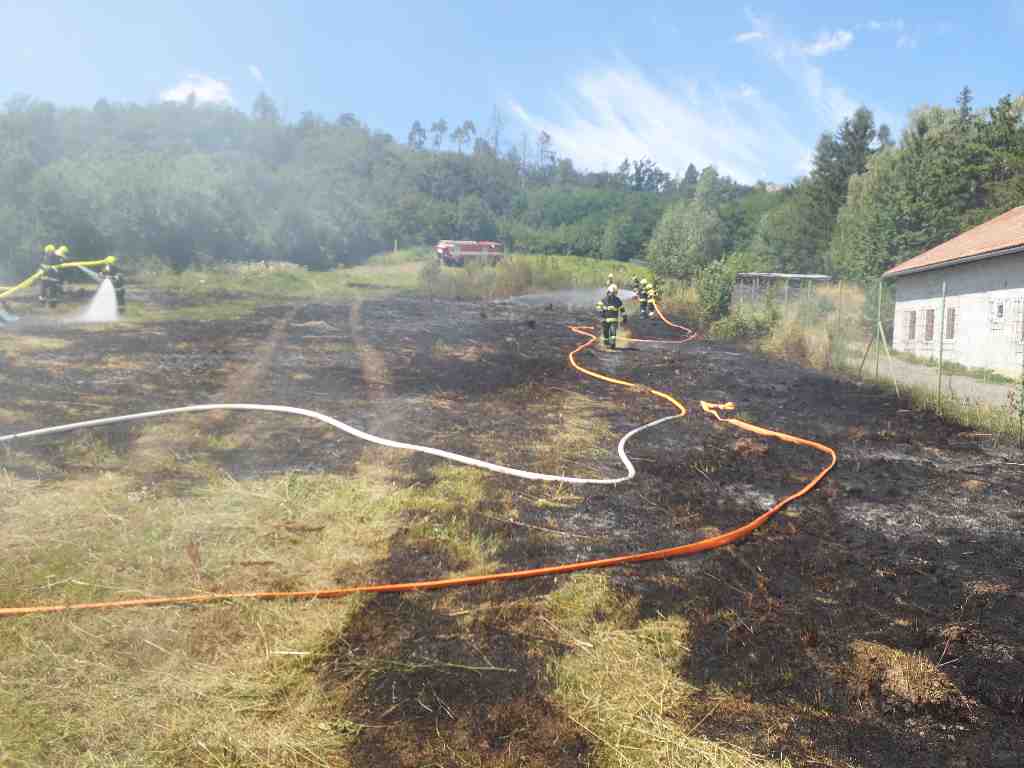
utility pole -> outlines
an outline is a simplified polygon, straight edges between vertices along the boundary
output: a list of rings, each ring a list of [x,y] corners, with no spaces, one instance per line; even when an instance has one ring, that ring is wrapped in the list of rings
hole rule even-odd
[[[875,379],[877,380],[879,376],[879,370],[881,346],[883,340],[882,333],[881,309],[882,303],[882,282],[880,278],[878,284],[877,301],[876,324],[876,332],[878,335],[878,344],[876,347],[875,372]]]
[[[945,326],[945,313],[947,289],[947,283],[943,280],[942,287],[942,293],[940,309],[940,324],[939,343],[938,366],[937,405],[937,411],[940,417],[942,414],[942,383],[943,361]]]
[[[843,333],[842,319],[843,307],[843,282],[841,279],[839,283],[837,310],[837,319],[835,333],[835,341],[833,347],[833,363],[834,367],[841,369],[845,366],[845,347]],[[836,356],[836,347],[838,347],[838,360]]]
[[[1018,447],[1024,451],[1024,349],[1022,347],[1020,381],[1020,388],[1018,402],[1019,431],[1018,438]],[[1024,306],[1020,309],[1024,313]],[[1024,327],[1022,327],[1022,334],[1024,334]],[[1024,318],[1021,322],[1024,323]]]

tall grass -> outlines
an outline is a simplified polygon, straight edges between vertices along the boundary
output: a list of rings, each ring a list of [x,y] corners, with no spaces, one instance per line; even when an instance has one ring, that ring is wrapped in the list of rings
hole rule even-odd
[[[356,290],[375,289],[385,291],[412,290],[416,287],[418,266],[422,260],[423,254],[410,250],[378,255],[365,265],[338,268],[326,271],[313,271],[298,265],[281,262],[246,264],[223,264],[200,270],[188,270],[179,273],[164,271],[143,274],[142,278],[146,284],[169,291],[194,295],[243,293],[261,297],[282,298],[349,296]]]
[[[860,286],[844,284],[818,287],[799,299],[782,305],[772,301],[734,306],[729,315],[710,326],[709,335],[716,340],[745,342],[764,353],[810,367],[873,379],[859,365],[875,332],[876,308]],[[1012,391],[1005,407],[944,392],[940,401],[934,388],[897,382],[910,407],[933,412],[952,422],[996,436],[1017,438],[1020,422],[1021,397]],[[991,372],[973,370],[946,364],[947,372],[973,376],[980,380],[998,381]],[[892,386],[892,377],[880,376],[876,383],[885,386]],[[928,364],[928,361],[911,358],[911,362]]]
[[[728,316],[715,322],[709,330],[710,337],[724,341],[751,341],[763,352],[802,364],[824,369],[838,369],[846,367],[848,359],[867,344],[873,333],[873,318],[864,317],[866,304],[863,290],[857,286],[843,285],[839,286],[820,286],[790,302],[780,303],[774,298],[759,302],[734,305]]]
[[[495,299],[539,291],[598,287],[604,285],[609,273],[621,285],[627,285],[634,274],[644,277],[651,277],[650,270],[645,267],[635,267],[619,261],[591,259],[586,257],[527,254],[511,254],[493,267],[472,261],[464,267],[444,267],[434,262],[424,263],[419,272],[419,290],[429,295],[451,299]]]
[[[380,266],[391,266],[416,262],[423,262],[435,257],[433,250],[429,247],[425,246],[419,246],[420,247],[407,248],[394,251],[384,252],[370,257],[367,261],[367,265]]]

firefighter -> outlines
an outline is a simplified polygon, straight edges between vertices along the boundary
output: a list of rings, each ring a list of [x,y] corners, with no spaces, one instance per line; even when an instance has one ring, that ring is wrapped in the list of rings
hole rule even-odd
[[[102,274],[105,278],[110,280],[115,289],[118,309],[119,312],[124,312],[126,307],[126,291],[125,282],[123,274],[114,262],[108,262],[104,267]]]
[[[643,287],[642,312],[645,312],[645,317],[654,319],[655,315],[654,304],[656,296],[655,288],[651,281],[643,280]]]
[[[607,286],[605,298],[597,303],[596,308],[600,313],[602,318],[603,331],[602,338],[605,348],[615,349],[617,332],[620,318],[624,324],[626,320],[626,312],[623,303],[618,297],[618,287],[612,283]]]
[[[39,301],[42,306],[56,307],[59,300],[63,293],[63,272],[56,266],[62,262],[62,257],[58,248],[52,244],[47,244],[44,249],[44,257],[41,266],[43,273],[41,277]],[[66,246],[62,246],[63,254],[67,253]]]
[[[640,304],[640,316],[645,319],[655,317],[654,303],[656,295],[654,284],[646,279],[641,279],[638,293],[638,297]]]

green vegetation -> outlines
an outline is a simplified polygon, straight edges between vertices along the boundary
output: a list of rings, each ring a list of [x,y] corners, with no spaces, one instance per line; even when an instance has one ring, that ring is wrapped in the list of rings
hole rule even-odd
[[[5,244],[0,281],[18,279],[37,265],[43,243],[68,242],[73,256],[90,259],[118,253],[129,271],[151,271],[156,264],[178,271],[235,262],[284,261],[319,270],[363,263],[372,255],[395,247],[425,246],[444,238],[499,238],[512,250],[628,260],[642,254],[663,211],[675,201],[691,199],[711,175],[728,225],[722,241],[746,241],[770,196],[759,187],[744,187],[707,169],[699,177],[694,167],[675,179],[649,159],[625,160],[615,172],[583,173],[558,155],[548,136],[538,136],[532,161],[492,137],[479,136],[470,120],[449,131],[445,119],[432,123],[429,133],[417,120],[404,145],[345,114],[332,121],[307,112],[295,123],[284,120],[271,99],[261,94],[248,115],[228,106],[166,103],[144,106],[100,101],[90,108],[61,108],[23,96],[10,99],[0,110],[0,240]],[[759,196],[757,204],[744,203],[749,195]]]
[[[989,369],[968,367],[958,363],[943,360],[943,375],[950,374],[964,376],[987,383],[1008,384],[1017,383],[1017,380]],[[936,357],[921,357],[908,353],[893,350],[892,354],[894,358],[919,365],[923,365],[934,368],[938,368],[938,361]]]
[[[864,355],[874,332],[876,304],[866,299],[864,290],[855,284],[819,286],[811,293],[784,307],[771,300],[737,305],[725,316],[710,325],[709,334],[714,340],[744,343],[764,353],[810,367],[864,377],[874,381],[874,351],[869,361]],[[920,386],[899,382],[901,394],[913,408],[937,413],[952,422],[1002,438],[1018,439],[1024,398],[1024,382],[985,370],[973,369],[945,361],[943,365],[944,373],[970,377],[983,382],[1022,385],[1010,391],[1005,404],[999,405],[962,397],[950,391],[943,392],[941,404],[934,386]],[[891,351],[894,358],[937,368],[937,360]],[[876,383],[887,387],[892,385],[884,360]]]
[[[624,287],[633,274],[650,278],[652,271],[639,265],[625,266],[621,262],[580,257],[522,254],[513,254],[492,267],[473,262],[464,268],[442,267],[435,260],[424,264],[419,272],[419,290],[433,296],[454,299],[481,298],[500,298],[537,291],[573,288],[589,288],[603,286],[609,273]]]
[[[163,270],[147,276],[148,282],[159,288],[192,295],[217,294],[247,294],[251,296],[273,298],[324,297],[352,295],[356,290],[378,289],[384,291],[408,290],[415,287],[420,266],[418,254],[414,258],[407,252],[381,254],[366,265],[339,268],[325,271],[315,271],[289,263],[224,264],[178,272]]]
[[[818,141],[809,175],[776,192],[756,190],[739,197],[724,195],[712,168],[701,174],[692,198],[672,203],[656,228],[646,251],[650,262],[661,275],[695,281],[701,296],[693,317],[710,326],[725,315],[729,303],[723,286],[727,275],[742,271],[769,271],[828,274],[861,282],[877,278],[884,270],[1024,201],[1024,98],[1003,97],[995,107],[975,111],[967,88],[962,90],[954,110],[928,106],[914,111],[898,144],[894,144],[886,126],[875,127],[873,113],[863,107]],[[764,318],[745,313],[710,329],[721,338],[765,336]]]
[[[536,163],[482,135],[467,120],[450,131],[446,120],[414,125],[404,145],[345,114],[333,121],[308,113],[292,124],[282,119],[272,100],[261,94],[249,115],[225,106],[168,103],[145,106],[99,102],[91,109],[60,108],[25,97],[11,98],[0,112],[0,237],[7,246],[0,277],[14,280],[36,266],[41,243],[69,242],[73,255],[92,259],[116,252],[137,268],[208,269],[227,262],[285,261],[316,270],[359,264],[399,243],[408,249],[377,263],[394,266],[419,260],[419,248],[441,238],[501,238],[510,250],[622,260],[644,255],[661,276],[689,279],[723,258],[732,268],[827,273],[854,279],[873,278],[886,268],[1020,202],[1024,194],[1024,99],[1003,98],[993,108],[974,110],[969,89],[963,89],[954,110],[928,106],[914,111],[898,144],[864,107],[819,139],[809,175],[785,187],[740,185],[709,167],[672,177],[649,159],[625,160],[615,172],[580,172],[542,135],[537,139]],[[476,278],[447,293],[487,293]],[[704,301],[707,322],[722,311]]]

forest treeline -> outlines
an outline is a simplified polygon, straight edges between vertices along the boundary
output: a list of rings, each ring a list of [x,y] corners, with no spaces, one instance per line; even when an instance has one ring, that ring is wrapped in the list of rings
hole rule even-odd
[[[824,272],[862,279],[1024,200],[1024,100],[1006,97],[993,107],[975,110],[966,87],[953,107],[915,109],[898,141],[864,107],[819,139],[809,174],[788,185],[740,184],[709,167],[672,176],[648,158],[627,159],[614,171],[578,171],[545,134],[520,142],[502,141],[499,120],[484,134],[469,120],[450,128],[443,118],[426,127],[417,120],[401,140],[371,129],[349,113],[331,120],[309,113],[286,122],[271,99],[261,94],[248,114],[234,108],[190,102],[141,105],[98,102],[91,108],[61,108],[23,96],[9,100],[0,112],[0,267],[12,275],[32,269],[45,242],[67,242],[76,257],[93,258],[115,253],[143,263],[157,261],[177,269],[226,261],[285,260],[316,268],[358,263],[381,250],[451,238],[499,238],[515,250],[621,259],[645,257],[665,276],[723,282],[737,269]]]

